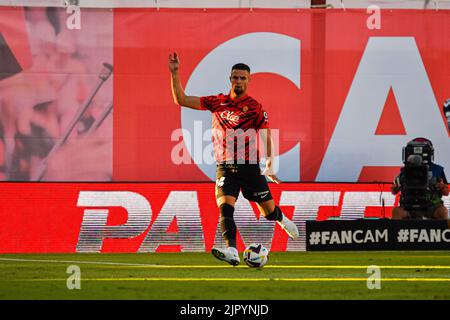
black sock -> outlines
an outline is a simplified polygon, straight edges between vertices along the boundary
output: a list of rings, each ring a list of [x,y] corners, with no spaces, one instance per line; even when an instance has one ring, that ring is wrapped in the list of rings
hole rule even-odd
[[[225,203],[219,206],[220,214],[220,225],[223,237],[224,237],[227,247],[232,247],[236,248],[236,227],[233,216],[234,211],[234,207]]]
[[[277,206],[275,206],[275,210],[271,213],[264,217],[268,220],[273,221],[282,221],[283,215],[280,208]]]

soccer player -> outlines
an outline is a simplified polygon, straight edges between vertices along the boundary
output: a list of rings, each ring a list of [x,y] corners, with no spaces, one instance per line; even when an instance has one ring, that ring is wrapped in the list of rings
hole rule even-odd
[[[180,81],[178,72],[180,63],[179,56],[175,52],[170,54],[168,66],[172,76],[171,81],[174,102],[178,105],[198,110],[208,110],[213,113],[212,129],[213,133],[214,155],[217,165],[216,185],[215,190],[216,202],[220,212],[220,226],[227,248],[213,248],[212,253],[217,259],[225,261],[234,266],[239,264],[240,260],[236,246],[236,227],[233,216],[235,203],[241,190],[245,198],[250,201],[256,202],[262,216],[269,220],[276,221],[289,236],[294,239],[298,237],[298,229],[294,222],[285,217],[278,206],[276,206],[269,189],[266,177],[277,184],[281,182],[275,174],[273,167],[273,144],[267,114],[262,108],[261,104],[247,94],[247,89],[251,79],[250,68],[246,64],[240,63],[233,66],[230,74],[231,89],[229,93],[200,97],[186,95]],[[255,144],[255,134],[260,131],[266,154],[266,167],[262,175],[259,165],[259,157],[257,148]],[[235,140],[238,142],[236,147]]]

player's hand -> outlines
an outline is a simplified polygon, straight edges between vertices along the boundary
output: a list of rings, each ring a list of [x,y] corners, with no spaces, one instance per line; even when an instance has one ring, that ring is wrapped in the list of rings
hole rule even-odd
[[[169,70],[173,73],[177,71],[178,71],[180,62],[179,59],[178,55],[176,52],[172,52],[174,53],[169,54],[169,60],[168,64]]]
[[[263,172],[263,175],[267,176],[269,180],[277,184],[281,184],[281,180],[275,175],[272,164],[271,160],[267,160],[266,162],[266,166]]]
[[[272,174],[266,174],[266,175],[269,179],[271,181],[277,184],[280,184],[281,182],[281,181],[276,175]]]

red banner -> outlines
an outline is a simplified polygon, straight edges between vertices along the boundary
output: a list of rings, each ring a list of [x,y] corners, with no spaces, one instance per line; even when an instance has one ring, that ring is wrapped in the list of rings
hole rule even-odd
[[[364,10],[254,10],[222,9],[212,10],[184,9],[138,10],[115,10],[115,102],[114,179],[142,181],[201,181],[214,180],[214,166],[206,155],[210,117],[207,111],[193,111],[178,107],[173,103],[167,62],[169,53],[176,50],[181,58],[180,76],[187,93],[193,95],[209,95],[229,91],[228,77],[232,63],[241,61],[250,64],[253,74],[249,93],[263,104],[269,115],[271,127],[279,131],[280,175],[286,181],[340,181],[355,182],[392,181],[402,164],[401,149],[408,141],[418,136],[426,136],[435,144],[437,163],[449,167],[450,141],[442,104],[450,94],[448,85],[450,74],[448,33],[443,30],[449,30],[449,11],[415,10],[381,10],[379,28],[369,23],[373,17]],[[179,151],[188,161],[173,160]],[[200,143],[197,151],[194,143]]]
[[[223,246],[219,223],[219,212],[216,206],[213,183],[181,184],[105,183],[1,183],[2,196],[0,202],[0,253],[56,252],[156,252],[179,251],[199,252],[210,251],[213,245]],[[270,185],[274,199],[286,216],[292,219],[299,226],[301,237],[293,241],[273,222],[260,217],[257,207],[240,196],[234,214],[238,230],[238,246],[241,251],[245,245],[256,242],[264,244],[273,251],[305,251],[305,220],[377,218],[389,218],[398,200],[389,191],[390,185],[378,184],[314,184],[286,183],[279,185]]]

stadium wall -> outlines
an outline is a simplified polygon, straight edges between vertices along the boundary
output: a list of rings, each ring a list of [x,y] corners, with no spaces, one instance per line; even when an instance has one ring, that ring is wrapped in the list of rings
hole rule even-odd
[[[223,246],[219,222],[219,213],[216,206],[213,183],[25,183],[2,182],[0,186],[2,191],[0,206],[0,253],[13,253],[44,252],[48,253],[69,252],[199,252],[210,251],[213,245]],[[240,195],[234,214],[238,230],[238,248],[242,249],[250,243],[262,243],[273,251],[306,251],[306,221],[312,221],[389,219],[392,214],[392,208],[398,204],[398,198],[390,194],[390,184],[285,183],[271,186],[272,195],[285,214],[297,224],[301,235],[299,239],[292,240],[273,222],[261,218],[258,209]],[[450,208],[450,197],[445,197],[445,205]]]
[[[2,192],[0,203],[0,253],[55,252],[143,252],[200,252],[209,251],[213,245],[223,245],[219,222],[219,214],[215,203],[213,183],[24,183],[4,182],[0,185]],[[271,186],[272,195],[285,214],[296,222],[301,232],[300,239],[292,240],[273,222],[261,218],[255,205],[248,202],[241,195],[236,203],[235,218],[238,230],[238,248],[243,249],[245,244],[262,243],[273,251],[302,251],[306,249],[306,221],[377,219],[391,217],[393,207],[398,201],[389,191],[390,185],[379,184],[287,183]],[[450,205],[446,197],[446,207]]]
[[[163,252],[209,252],[213,245],[220,246],[224,245],[220,230],[219,215],[215,201],[213,183],[94,183],[2,182],[0,186],[2,195],[0,202],[0,253],[59,253],[92,252],[112,253],[121,252],[140,253]],[[238,230],[237,244],[240,251],[249,243],[262,243],[272,251],[305,251],[311,230],[342,230],[349,226],[354,231],[372,227],[371,221],[387,221],[376,224],[389,224],[393,207],[398,205],[398,198],[390,194],[390,184],[285,183],[271,186],[272,195],[285,214],[298,225],[301,236],[295,240],[289,239],[276,223],[260,217],[259,210],[240,195],[234,214]],[[307,230],[307,221],[342,221],[338,226],[323,225]],[[360,251],[362,246],[381,249],[372,239],[367,239],[367,246],[358,241]],[[446,207],[450,208],[450,197],[444,197]],[[348,224],[349,220],[360,221],[356,226]],[[331,238],[331,247],[325,247],[330,250],[336,247]],[[447,244],[448,249],[450,237],[446,237]],[[424,226],[414,224],[414,228]],[[434,248],[432,243],[427,249]],[[322,248],[328,243],[322,242]],[[314,243],[315,247],[321,243]]]

